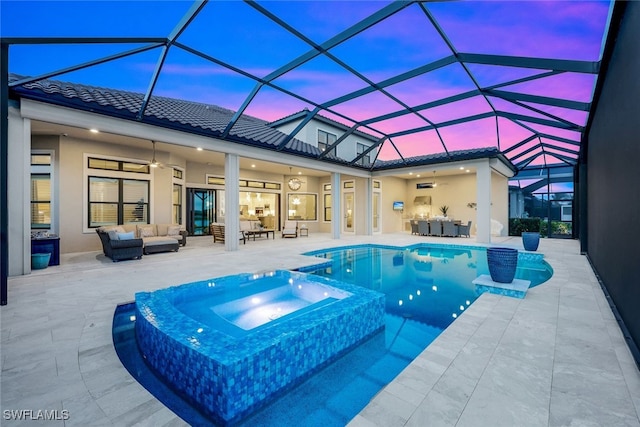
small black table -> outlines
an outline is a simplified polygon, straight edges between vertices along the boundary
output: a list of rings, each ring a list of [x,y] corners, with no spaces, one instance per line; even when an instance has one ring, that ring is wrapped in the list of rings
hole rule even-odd
[[[31,254],[42,253],[51,253],[49,264],[49,266],[59,265],[60,261],[60,254],[59,247],[60,237],[56,236],[49,236],[45,237],[37,237],[31,239]]]

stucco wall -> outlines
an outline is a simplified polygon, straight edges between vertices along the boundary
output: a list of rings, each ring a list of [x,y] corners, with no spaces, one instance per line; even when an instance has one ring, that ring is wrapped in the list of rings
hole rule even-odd
[[[406,181],[405,219],[411,218],[430,217],[442,215],[440,208],[444,205],[449,207],[447,216],[463,222],[472,221],[472,234],[475,234],[477,222],[476,209],[467,205],[471,203],[477,203],[477,179],[475,173],[467,173],[456,175],[447,175],[436,177],[437,187],[429,189],[416,189],[416,183],[433,182],[433,177],[411,179]],[[508,179],[502,175],[492,172],[491,177],[491,218],[504,225],[500,235],[506,235],[508,227]],[[418,196],[431,196],[431,205],[414,205],[414,199]],[[405,223],[404,229],[408,228]]]

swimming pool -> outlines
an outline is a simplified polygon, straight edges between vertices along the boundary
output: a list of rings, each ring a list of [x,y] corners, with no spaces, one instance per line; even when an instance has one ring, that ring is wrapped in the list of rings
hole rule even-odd
[[[370,288],[386,294],[385,329],[348,352],[297,386],[240,422],[242,426],[265,425],[276,426],[289,424],[292,419],[301,424],[331,426],[343,426],[365,407],[370,399],[392,380],[477,298],[472,280],[488,271],[484,248],[440,245],[416,245],[404,248],[385,246],[368,246],[362,245],[315,251],[309,255],[325,258],[326,262],[316,273]],[[552,272],[541,254],[527,254],[521,253],[516,277],[532,281],[533,287],[550,278]],[[192,425],[207,425],[208,421],[202,419],[201,415],[174,397],[165,397],[158,398]],[[143,383],[154,378],[142,379],[145,364],[138,360],[138,367],[126,367]],[[144,386],[158,396],[154,389],[163,389],[163,384]],[[129,339],[122,339],[130,349],[135,349],[129,332]],[[126,324],[131,319],[124,310],[120,316]]]
[[[478,297],[475,285],[471,282],[482,274],[489,274],[485,247],[438,244],[418,244],[406,247],[399,247],[376,245],[360,245],[313,251],[305,254],[330,259],[330,264],[323,268],[313,270],[315,274],[358,285],[384,293],[387,297],[386,307],[387,313],[403,317],[409,317],[424,324],[444,329]],[[531,281],[531,287],[539,285],[551,277],[552,269],[544,260],[543,254],[520,252],[516,278]]]

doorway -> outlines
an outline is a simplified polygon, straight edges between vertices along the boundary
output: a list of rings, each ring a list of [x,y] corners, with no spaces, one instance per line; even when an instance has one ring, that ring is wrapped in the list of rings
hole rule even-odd
[[[209,227],[212,222],[215,222],[215,190],[187,188],[187,222],[186,227],[190,235],[206,235],[210,234]]]
[[[373,208],[372,217],[372,229],[373,233],[381,233],[381,220],[380,216],[381,208],[381,193],[375,190],[372,195],[372,210]]]
[[[344,219],[343,226],[343,232],[348,233],[354,233],[354,216],[355,212],[354,199],[354,192],[343,192],[343,215]]]

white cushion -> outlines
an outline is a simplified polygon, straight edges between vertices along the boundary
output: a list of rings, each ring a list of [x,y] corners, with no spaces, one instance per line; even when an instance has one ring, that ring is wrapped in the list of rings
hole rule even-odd
[[[167,235],[170,236],[179,236],[180,234],[180,225],[169,225],[167,229]]]

